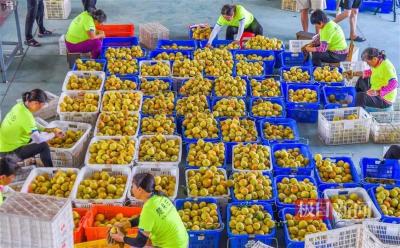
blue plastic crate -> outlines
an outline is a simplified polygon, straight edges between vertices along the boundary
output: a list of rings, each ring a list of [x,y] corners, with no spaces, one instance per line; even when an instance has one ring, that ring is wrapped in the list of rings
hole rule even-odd
[[[166,115],[166,117],[172,117],[173,119],[174,124],[175,122],[175,126],[174,133],[171,135],[176,135],[178,134],[177,127],[177,119],[175,115]],[[141,122],[142,122],[144,118],[151,117],[155,116],[153,115],[143,115],[142,113],[140,121],[139,135],[148,135],[150,134],[146,134],[142,133],[141,128]]]
[[[241,117],[239,118],[240,120],[245,119],[251,120],[254,122],[254,126],[256,130],[257,134],[257,139],[253,141],[237,142],[224,142],[226,145],[226,153],[227,163],[230,164],[232,163],[232,154],[233,146],[239,143],[259,143],[260,140],[259,137],[258,133],[255,119],[250,117]],[[223,117],[218,119],[218,125],[219,127],[221,140],[223,141],[223,139],[221,129],[221,122],[227,119],[231,119],[234,117]]]
[[[279,200],[278,188],[277,187],[278,183],[282,181],[282,179],[286,177],[290,179],[291,178],[295,178],[299,181],[304,181],[304,179],[309,179],[309,180],[315,187],[316,192],[317,190],[317,184],[315,180],[312,176],[298,175],[281,175],[274,177],[273,188],[274,191],[275,189],[276,200],[276,204],[278,208],[278,209],[294,207],[295,206],[294,202],[293,204],[284,203]]]
[[[184,117],[182,116],[178,116],[178,125],[180,125],[181,129],[182,139],[184,143],[192,143],[197,142],[198,139],[194,138],[187,138],[185,134],[185,128],[183,125]],[[218,142],[221,140],[221,131],[219,127],[218,129],[218,124],[219,124],[217,120],[216,119],[218,131],[218,137],[216,138],[203,138],[204,141],[211,142],[215,141]],[[228,149],[224,150],[227,151],[227,150]]]
[[[350,169],[353,180],[352,182],[344,183],[334,183],[324,182],[320,176],[317,168],[315,164],[314,173],[314,177],[318,185],[318,188],[320,192],[321,192],[326,189],[331,188],[345,188],[360,187],[360,179],[354,164],[351,158],[349,157],[329,157],[330,160],[335,163],[341,160],[350,164]],[[322,158],[326,160],[327,157]]]
[[[284,118],[286,115],[285,103],[283,99],[281,98],[274,98],[256,97],[252,97],[249,102],[249,109],[248,107],[249,112],[249,116],[254,118],[257,120],[261,120],[267,118],[273,118],[275,117],[280,118],[278,117]],[[280,104],[278,105],[282,106],[282,110],[281,115],[277,116],[269,116],[271,117],[265,116],[257,116],[253,115],[252,109],[254,101],[255,102],[259,100],[268,101],[269,101],[273,103],[274,104]]]
[[[381,8],[378,13],[382,13],[387,14],[392,12],[393,10],[393,0],[383,0],[383,3],[382,0],[363,0],[363,1],[360,7],[360,11],[375,11],[378,7],[382,7]]]
[[[254,60],[246,60],[246,62],[253,62],[251,63],[258,62],[262,62],[263,64],[263,71],[262,75],[256,75],[256,77],[262,77],[267,75],[271,75],[273,74],[274,66],[274,61],[270,61],[264,60],[260,61]],[[236,75],[237,75],[236,68],[236,66],[239,61],[237,60],[235,60],[233,70],[233,74]],[[252,75],[243,75],[240,77],[255,77]]]
[[[286,88],[286,106],[292,108],[296,108],[313,109],[317,109],[319,108],[320,100],[320,90],[318,85],[302,84],[288,84]],[[316,103],[296,102],[291,102],[289,99],[289,95],[288,93],[291,89],[295,91],[301,89],[310,89],[316,91],[317,95],[317,101]]]
[[[151,81],[160,80],[166,82],[169,84],[169,88],[165,91],[172,91],[173,82],[172,78],[168,77],[156,77],[158,78],[152,77],[147,77],[145,78],[147,81]],[[139,88],[141,91],[142,87],[141,89],[142,82],[140,81],[139,85],[141,86]]]
[[[189,79],[183,79],[181,82],[178,92],[178,96],[187,96],[182,94],[181,94],[180,90],[186,83],[188,81],[192,79],[194,80],[196,78],[193,78]],[[212,85],[211,90],[210,88],[210,92],[207,96],[211,97],[213,89],[214,81],[215,80],[208,77],[204,77],[203,79],[207,79],[211,81]]]
[[[309,75],[312,75],[312,78],[314,82],[319,84],[321,86],[343,86],[345,85],[344,81],[344,77],[343,76],[343,80],[339,82],[323,82],[315,80],[314,75],[313,77],[314,72],[317,67],[312,67],[312,74]],[[340,67],[331,67],[331,69],[335,68],[339,68],[338,69],[341,74],[343,71],[344,70]]]
[[[376,188],[379,186],[377,185],[369,189],[368,192],[369,195],[374,204],[381,215],[382,216],[380,220],[381,221],[387,223],[393,223],[400,224],[400,217],[391,216],[387,215],[384,215],[375,195]],[[391,185],[384,185],[381,187],[383,187],[388,190],[390,190],[396,187],[397,186]]]
[[[249,83],[248,77],[244,76],[239,78],[241,78],[241,79],[245,81],[246,87],[245,85],[245,90],[246,92],[241,96],[234,96],[237,97],[244,97],[249,96],[249,91],[248,93],[249,85],[248,87]],[[217,96],[215,92],[215,82],[214,82],[214,86],[212,92],[212,96],[215,97],[232,97],[230,96]],[[214,81],[218,78],[219,77],[208,76],[204,77],[210,79]],[[234,78],[237,76],[233,76]],[[234,67],[233,69],[235,69]]]
[[[219,168],[227,169],[226,159],[227,161],[226,154],[226,145],[221,141],[207,141],[205,142],[216,143],[223,143],[225,148],[224,161],[222,165],[217,167]],[[198,169],[203,166],[200,165],[198,166],[194,165],[194,166],[189,165],[188,160],[187,162],[187,157],[186,155],[185,165],[185,169]],[[188,155],[190,149],[190,145],[195,144],[198,142],[196,141],[193,141],[186,143],[186,151]]]
[[[135,46],[139,45],[139,42],[137,37],[107,37],[103,39],[102,47],[120,47],[131,46]]]
[[[141,113],[144,115],[148,115],[163,114],[172,115],[176,115],[175,108],[174,111],[171,113],[150,113],[152,114],[147,113],[143,113],[143,111],[141,108]],[[154,98],[154,96],[143,96],[143,100],[142,107],[143,108],[144,103],[146,99]],[[176,94],[174,91],[174,106],[176,106],[176,102],[177,98],[176,99]]]
[[[187,50],[175,50],[169,49],[171,50],[154,50],[150,52],[148,58],[150,59],[154,59],[157,55],[165,52],[166,53],[171,54],[169,53],[173,53],[175,54],[179,52],[183,54],[184,56],[185,57],[189,59],[193,59],[193,51]]]
[[[219,243],[221,236],[221,234],[224,229],[224,225],[219,208],[217,208],[218,216],[220,227],[219,229],[211,230],[204,230],[198,231],[188,230],[189,240],[189,248],[207,248],[212,247],[216,248],[219,247]],[[216,200],[212,198],[202,198],[194,199],[188,198],[190,199],[179,199],[175,200],[175,205],[178,211],[183,208],[184,202],[188,202],[186,201],[197,203],[204,202],[217,204]]]
[[[280,68],[280,75],[282,79],[282,81],[289,85],[290,84],[305,84],[309,85],[314,84],[313,80],[312,79],[312,68],[308,66],[288,66],[290,67],[282,66],[284,67]],[[307,71],[310,76],[310,81],[308,82],[303,82],[299,81],[295,82],[286,82],[284,78],[283,73],[286,71],[291,71],[289,70],[293,67],[300,67],[303,72]]]
[[[323,103],[325,107],[325,109],[331,109],[345,107],[355,107],[356,93],[355,87],[350,87],[352,86],[346,87],[330,86],[326,86],[322,88],[323,99]],[[334,95],[337,101],[338,100],[344,100],[346,97],[351,96],[353,101],[349,104],[330,103],[329,101],[329,97],[330,95]]]
[[[192,29],[196,28],[193,26],[189,26],[188,29],[188,38],[189,40],[202,41],[208,41],[208,39],[204,40],[199,40],[193,39],[193,33]],[[218,33],[217,35],[214,40],[218,40]],[[213,29],[213,27],[211,27],[211,32]]]
[[[232,234],[229,224],[231,217],[230,207],[234,206],[239,206],[237,207],[243,206],[262,205],[266,211],[270,214],[273,221],[274,221],[274,213],[271,204],[263,202],[244,201],[246,202],[235,202],[227,204],[227,230],[229,241],[229,247],[234,248],[244,248],[248,241],[251,240],[260,241],[267,245],[271,245],[276,233],[276,227],[273,228],[269,234],[265,235],[255,235],[237,234],[239,235]]]
[[[319,106],[310,108],[299,108],[287,106],[286,109],[287,114],[286,117],[291,118],[301,123],[316,123],[318,120],[318,112]]]
[[[284,208],[279,212],[279,216],[282,221],[283,219],[284,225],[283,223],[284,235],[286,247],[291,248],[304,248],[305,242],[303,241],[295,241],[290,238],[290,235],[286,224],[286,220],[285,216],[286,214],[290,214],[295,215],[296,213],[296,209],[294,208]],[[326,225],[327,229],[331,231],[332,227],[329,221],[324,219],[325,220],[323,220]],[[324,247],[322,243],[322,247]]]
[[[137,77],[139,74],[139,61],[143,59],[136,59],[137,63],[137,72],[130,74],[123,74],[117,73],[119,74],[114,74],[110,73],[110,72],[106,66],[106,76],[114,75],[121,78],[122,77],[128,77],[126,76],[130,77],[135,76]],[[107,65],[108,67],[108,64]]]
[[[311,175],[312,172],[314,168],[314,164],[313,160],[312,155],[308,146],[308,145],[303,144],[299,143],[286,143],[288,144],[281,143],[277,143],[279,144],[274,144],[271,148],[272,160],[274,175],[288,175],[292,174],[303,175]],[[283,149],[293,149],[295,148],[299,148],[301,153],[305,158],[309,159],[309,163],[308,166],[303,167],[289,168],[280,167],[277,163],[276,159],[274,155],[276,151]]]
[[[104,59],[81,59],[84,63],[88,61],[94,61],[102,64],[102,71],[106,71],[106,62],[108,62]],[[78,70],[77,65],[75,62],[72,69],[72,71],[76,71]]]
[[[295,53],[287,51],[285,51],[280,54],[280,55],[282,63],[282,67],[304,66],[308,66],[307,67],[312,65],[310,57],[305,61],[304,60],[304,54],[302,53]]]
[[[215,96],[211,98],[211,111],[214,111],[214,108],[217,103],[218,102],[223,99],[228,99],[233,98],[238,100],[243,100],[245,104],[245,112],[243,116],[247,116],[248,110],[248,103],[246,99],[246,97],[217,97]],[[218,119],[222,117],[229,117],[227,116],[220,116],[216,118]]]
[[[129,47],[129,48],[132,46],[103,46],[101,50],[100,59],[104,59],[108,60],[107,59],[105,56],[105,54],[108,48],[114,48]],[[138,59],[142,59],[147,58],[147,53],[146,49],[142,48],[141,48],[143,52],[144,55],[141,57],[135,58]]]
[[[228,45],[232,43],[235,40],[222,40],[214,39],[211,45],[215,48],[220,48],[221,46],[223,47]],[[208,40],[200,40],[202,41],[198,41],[198,48],[202,48],[201,49],[205,48],[208,42]],[[229,49],[232,51],[235,49]]]
[[[272,75],[273,73],[275,62],[276,61],[275,54],[273,51],[263,50],[232,50],[233,59],[236,61],[237,61],[236,56],[238,54],[242,54],[246,56],[249,55],[256,54],[256,55],[264,57],[272,56],[275,58],[272,60],[262,60],[264,64],[264,75]],[[248,60],[246,61],[250,61],[254,62],[254,60]],[[236,71],[236,67],[235,66],[235,71]],[[235,61],[235,65],[236,65],[236,62]]]
[[[260,120],[258,123],[258,131],[260,135],[261,140],[263,144],[269,144],[269,145],[277,143],[293,143],[297,142],[300,138],[300,136],[297,124],[295,120],[287,118],[267,118]],[[270,140],[266,137],[265,136],[263,130],[266,123],[269,123],[275,125],[281,125],[285,127],[290,127],[292,130],[294,135],[294,139],[292,140],[285,139],[279,140]]]
[[[159,40],[157,44],[156,49],[160,50],[164,49],[163,46],[171,46],[174,44],[178,45],[179,46],[184,46],[191,47],[191,48],[186,50],[194,50],[197,49],[197,42],[194,40]],[[185,50],[187,49],[177,49],[180,50]],[[167,49],[165,50],[169,50],[171,49]]]
[[[268,75],[269,76],[257,77],[248,77],[248,85],[247,90],[248,96],[252,97],[256,97],[253,94],[252,90],[251,81],[253,79],[257,81],[259,83],[264,80],[269,78],[273,78],[275,81],[279,81],[280,83],[280,89],[281,95],[279,96],[269,97],[267,98],[283,98],[284,96],[284,90],[280,75],[276,75],[272,76]],[[268,96],[261,96],[263,97],[267,97]]]
[[[134,89],[137,90],[139,89],[139,78],[136,76],[129,76],[123,75],[125,76],[117,76],[120,80],[125,81],[123,80],[128,80],[134,82],[135,82],[137,87]],[[104,85],[104,89],[106,92],[107,88],[106,90],[106,85]],[[107,80],[109,76],[110,78],[110,75],[108,75],[107,78]]]
[[[380,179],[383,180],[391,179],[392,184],[396,185],[400,185],[400,166],[398,160],[393,159],[389,159],[381,160],[377,158],[368,158],[364,157],[360,160],[361,176],[361,182],[363,186],[367,190],[373,186],[378,185],[385,184],[387,183],[371,183],[366,181],[366,178]]]
[[[272,190],[272,196],[270,199],[266,200],[251,200],[251,202],[255,203],[259,203],[259,202],[271,204],[271,206],[275,203],[275,199],[276,197],[275,192],[276,191]],[[234,187],[231,187],[230,189],[232,200],[232,202],[246,202],[246,200],[238,200],[235,195],[234,192]],[[273,187],[272,182],[273,184],[273,177],[271,172],[262,172],[263,176],[265,177],[269,177],[269,178],[271,181],[271,187]],[[232,176],[233,175],[235,172],[232,172]],[[235,171],[237,172],[239,171]]]

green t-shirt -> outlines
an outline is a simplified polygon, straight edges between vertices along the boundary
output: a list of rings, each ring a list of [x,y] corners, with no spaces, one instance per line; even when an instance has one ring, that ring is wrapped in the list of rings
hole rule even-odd
[[[398,81],[396,71],[394,66],[388,59],[384,59],[381,64],[376,67],[371,67],[372,74],[371,75],[370,82],[372,91],[373,90],[379,90],[383,87],[387,85],[391,79],[396,79],[396,81]],[[395,89],[383,97],[385,98],[384,99],[390,102],[394,102],[396,98],[397,94],[397,89]]]
[[[342,29],[338,24],[333,21],[329,21],[320,31],[320,41],[323,42],[323,41],[327,42],[328,46],[328,51],[339,51],[347,49],[347,45],[346,41],[345,36]]]
[[[175,207],[168,198],[161,196],[153,195],[144,205],[140,217],[138,228],[146,232],[150,233],[150,238],[153,246],[165,248],[187,248],[188,246],[189,239],[187,231]]]
[[[22,146],[28,144],[31,138],[31,133],[38,129],[36,125],[35,119],[33,115],[26,106],[22,103],[17,103],[5,117],[3,121],[0,126],[0,152],[9,152],[13,151]]]
[[[93,17],[86,11],[85,11],[73,19],[68,29],[66,36],[66,41],[75,44],[85,41],[90,39],[89,38],[88,31],[93,30],[91,31],[96,31],[96,29]]]
[[[220,16],[217,22],[218,25],[223,26],[228,26],[239,27],[240,21],[245,18],[245,28],[246,28],[253,22],[254,18],[254,16],[242,6],[240,5],[236,5],[235,14],[232,20],[230,21],[226,20],[222,15]]]

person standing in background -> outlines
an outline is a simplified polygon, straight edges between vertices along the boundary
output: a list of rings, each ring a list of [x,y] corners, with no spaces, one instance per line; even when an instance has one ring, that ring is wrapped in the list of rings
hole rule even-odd
[[[347,18],[349,18],[350,28],[350,35],[349,40],[352,40],[358,42],[364,42],[366,39],[356,34],[357,22],[357,21],[359,10],[362,0],[341,0],[340,6],[344,8],[343,12],[337,15],[334,21],[338,23]]]
[[[39,30],[38,37],[41,38],[43,37],[52,35],[52,32],[47,30],[44,26],[43,22],[44,12],[44,7],[43,0],[27,0],[27,12],[25,26],[25,39],[26,37],[25,43],[26,45],[36,47],[41,46],[41,44],[33,38],[32,32],[33,28],[33,25],[35,21],[36,20]]]
[[[96,9],[96,6],[97,0],[82,0],[82,3],[84,7],[84,10],[89,12]]]
[[[301,24],[304,32],[308,32],[309,20],[308,14],[309,14],[310,9],[315,10],[319,9],[322,10],[326,9],[326,0],[296,0],[297,9],[301,10],[300,11]],[[316,28],[316,33],[318,33],[318,31]]]

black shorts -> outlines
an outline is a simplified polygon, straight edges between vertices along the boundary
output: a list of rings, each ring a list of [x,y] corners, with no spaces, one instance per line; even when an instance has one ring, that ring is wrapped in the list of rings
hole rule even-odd
[[[362,0],[341,0],[340,7],[341,7],[347,10],[354,9],[358,9],[360,6],[362,2]]]

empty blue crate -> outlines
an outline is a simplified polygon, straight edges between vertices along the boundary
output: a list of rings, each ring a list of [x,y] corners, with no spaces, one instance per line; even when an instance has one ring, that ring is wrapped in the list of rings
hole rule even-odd
[[[275,190],[276,200],[276,204],[278,208],[278,209],[287,208],[292,208],[296,207],[295,202],[288,203],[282,202],[279,198],[278,187],[278,183],[280,183],[284,178],[288,178],[290,180],[291,178],[295,178],[298,181],[303,181],[306,179],[310,181],[315,187],[315,191],[317,195],[317,199],[318,197],[317,184],[315,180],[312,176],[296,175],[281,175],[274,177],[273,188],[274,192]]]
[[[379,12],[382,13],[387,14],[392,12],[393,10],[393,0],[363,0],[363,1],[360,7],[360,11],[376,11],[376,10],[379,6],[380,8]]]
[[[324,108],[327,109],[343,108],[350,107],[355,107],[356,93],[355,87],[350,87],[352,86],[347,87],[333,86],[326,86],[322,88],[323,100]],[[331,97],[334,96],[336,102],[331,102]]]
[[[298,143],[280,143],[272,145],[271,149],[273,170],[274,170],[274,175],[289,175],[293,174],[300,175],[311,175],[312,172],[314,168],[314,163],[312,155],[309,146],[304,144]],[[287,150],[290,149],[296,149],[294,148],[298,148],[300,152],[306,160],[307,158],[308,160],[308,165],[307,165],[303,167],[283,167],[279,165],[278,166],[278,161],[275,157],[275,152],[279,151],[283,149]]]
[[[103,41],[102,46],[105,47],[122,47],[131,46],[135,46],[139,45],[139,42],[137,37],[110,37],[108,38],[104,38]]]
[[[157,44],[156,49],[160,50],[163,49],[169,50],[174,49],[173,46],[177,46],[176,50],[194,50],[197,48],[197,44],[196,41],[192,40],[159,40]],[[185,47],[183,48],[178,48],[180,47]]]
[[[106,69],[106,62],[108,62],[104,59],[81,59],[82,62],[85,63],[89,61],[93,61],[101,64],[102,68],[101,71],[105,71]],[[73,71],[77,71],[78,70],[76,62],[74,63],[76,64],[74,64],[72,69]],[[89,70],[84,70],[87,71]],[[91,71],[93,71],[92,69]]]
[[[297,142],[300,138],[298,127],[296,121],[292,119],[286,118],[266,118],[261,120],[260,120],[258,124],[258,130],[263,144],[285,143],[292,143]],[[268,139],[264,133],[264,128],[267,123],[271,124],[272,125],[282,126],[285,128],[289,128],[292,130],[293,134],[293,139]]]
[[[186,59],[193,59],[193,52],[189,50],[174,50],[170,49],[172,50],[155,50],[151,51],[148,57],[151,59],[155,59],[159,54],[165,53],[169,54],[173,53],[174,54],[181,53],[185,58]]]
[[[287,225],[286,214],[290,214],[294,216],[296,216],[297,212],[297,208],[283,208],[279,213],[279,218],[284,221],[283,222],[284,237],[286,246],[284,247],[293,248],[304,248],[305,244],[305,242],[303,241],[299,241],[291,239],[288,229]],[[332,229],[331,225],[328,219],[324,217],[323,221],[326,225],[327,229],[330,230]],[[322,243],[323,241],[320,242],[321,247],[331,247],[329,246],[324,246]]]
[[[303,53],[297,53],[285,51],[280,54],[280,55],[283,67],[302,66],[311,66],[311,61],[309,56],[308,59],[305,60],[304,55]]]
[[[231,218],[231,212],[230,210],[232,206],[240,207],[245,206],[251,207],[253,205],[259,205],[263,206],[266,211],[268,212],[271,217],[271,220],[275,222],[273,215],[274,215],[271,204],[262,202],[256,202],[248,201],[246,202],[235,202],[227,204],[227,229],[229,244],[229,248],[245,248],[247,243],[252,240],[261,242],[267,245],[272,245],[276,232],[276,225],[271,229],[269,233],[264,235],[256,234],[233,234],[231,229],[229,225]]]
[[[319,170],[317,169],[317,165],[315,165],[314,174],[314,176],[318,185],[318,188],[320,192],[321,192],[326,189],[331,188],[343,188],[360,187],[360,179],[358,175],[357,171],[351,158],[349,157],[328,157],[328,159],[332,162],[337,163],[338,161],[342,161],[349,164],[350,172],[352,176],[352,181],[350,182],[343,183],[339,183],[323,181],[319,174]],[[327,157],[324,157],[323,160],[327,159]]]
[[[189,248],[210,248],[208,247],[218,248],[222,232],[224,229],[224,224],[222,221],[221,213],[218,207],[217,208],[219,224],[219,228],[212,230],[202,230],[196,231],[192,230],[188,230],[189,238]],[[184,203],[187,202],[195,203],[199,204],[201,202],[212,203],[217,204],[216,200],[212,198],[199,198],[197,199],[179,199],[175,200],[175,205],[178,211],[183,209]]]
[[[398,160],[393,159],[389,159],[381,160],[377,158],[365,158],[365,157],[360,160],[361,174],[361,182],[364,188],[367,189],[371,188],[372,186],[384,184],[387,185],[400,185],[400,166]]]
[[[396,187],[397,186],[391,185],[381,185],[379,186],[374,186],[368,190],[368,193],[371,198],[371,199],[381,215],[382,215],[381,220],[382,222],[389,223],[393,223],[400,224],[400,217],[399,217],[388,215],[388,213],[384,214],[381,207],[377,200],[376,190],[378,187],[382,187],[386,190],[390,190],[389,191]]]
[[[249,108],[249,116],[254,118],[257,120],[265,119],[266,118],[281,117],[285,117],[286,115],[285,103],[283,99],[281,98],[271,98],[257,97],[253,97],[250,99]],[[278,115],[272,115],[273,113],[267,113],[271,115],[257,116],[255,115],[253,113],[253,106],[255,106],[255,103],[260,102],[267,102],[267,101],[271,102],[273,104],[277,104],[281,106],[281,113]]]
[[[163,81],[169,84],[168,88],[165,90],[163,91],[172,91],[173,81],[170,77],[156,77],[158,78],[150,77],[145,77],[147,78],[142,78],[140,82],[140,86],[139,88],[143,93],[145,95],[150,95],[143,91],[142,86],[142,81],[145,80],[149,82],[151,82],[157,80]],[[152,95],[154,95],[153,93]]]
[[[284,82],[287,84],[299,83],[302,84],[311,84],[313,83],[312,78],[312,68],[308,66],[283,66],[280,70],[280,74],[283,82]],[[298,68],[302,70],[304,72],[308,72],[308,73],[310,77],[309,81],[306,82],[298,80],[299,81],[286,81],[284,76],[284,72],[292,70],[290,69],[292,68]]]
[[[208,142],[214,144],[221,143],[224,145],[225,151],[224,156],[224,160],[221,166],[216,166],[219,168],[227,169],[225,168],[227,167],[226,160],[227,160],[226,156],[226,145],[221,141],[205,141],[207,144]],[[187,157],[189,156],[187,156],[185,161],[185,165],[186,169],[198,169],[201,167],[203,167],[203,165],[199,164],[193,165],[189,165],[189,164]],[[192,145],[196,145],[197,143],[197,141],[192,141],[188,143],[186,143],[186,151],[188,155],[189,153],[191,144]]]
[[[312,77],[315,83],[317,83],[321,86],[343,86],[345,85],[344,80],[344,76],[342,75],[342,80],[335,82],[325,82],[319,81],[315,78],[314,73],[314,71],[319,67],[313,67],[312,70]],[[342,74],[343,71],[343,69],[339,67],[330,67],[330,70],[337,68],[340,74]]]
[[[248,110],[248,103],[246,97],[218,97],[214,96],[211,100],[211,110],[212,112],[216,111],[215,109],[215,105],[220,101],[224,99],[228,99],[235,100],[235,99],[240,103],[242,100],[244,103],[244,109],[243,113],[240,113],[236,112],[234,113],[238,116],[239,115],[244,117],[247,116]],[[231,117],[233,116],[229,116],[223,115],[219,113],[217,115],[216,112],[214,116],[218,119],[222,117]]]

